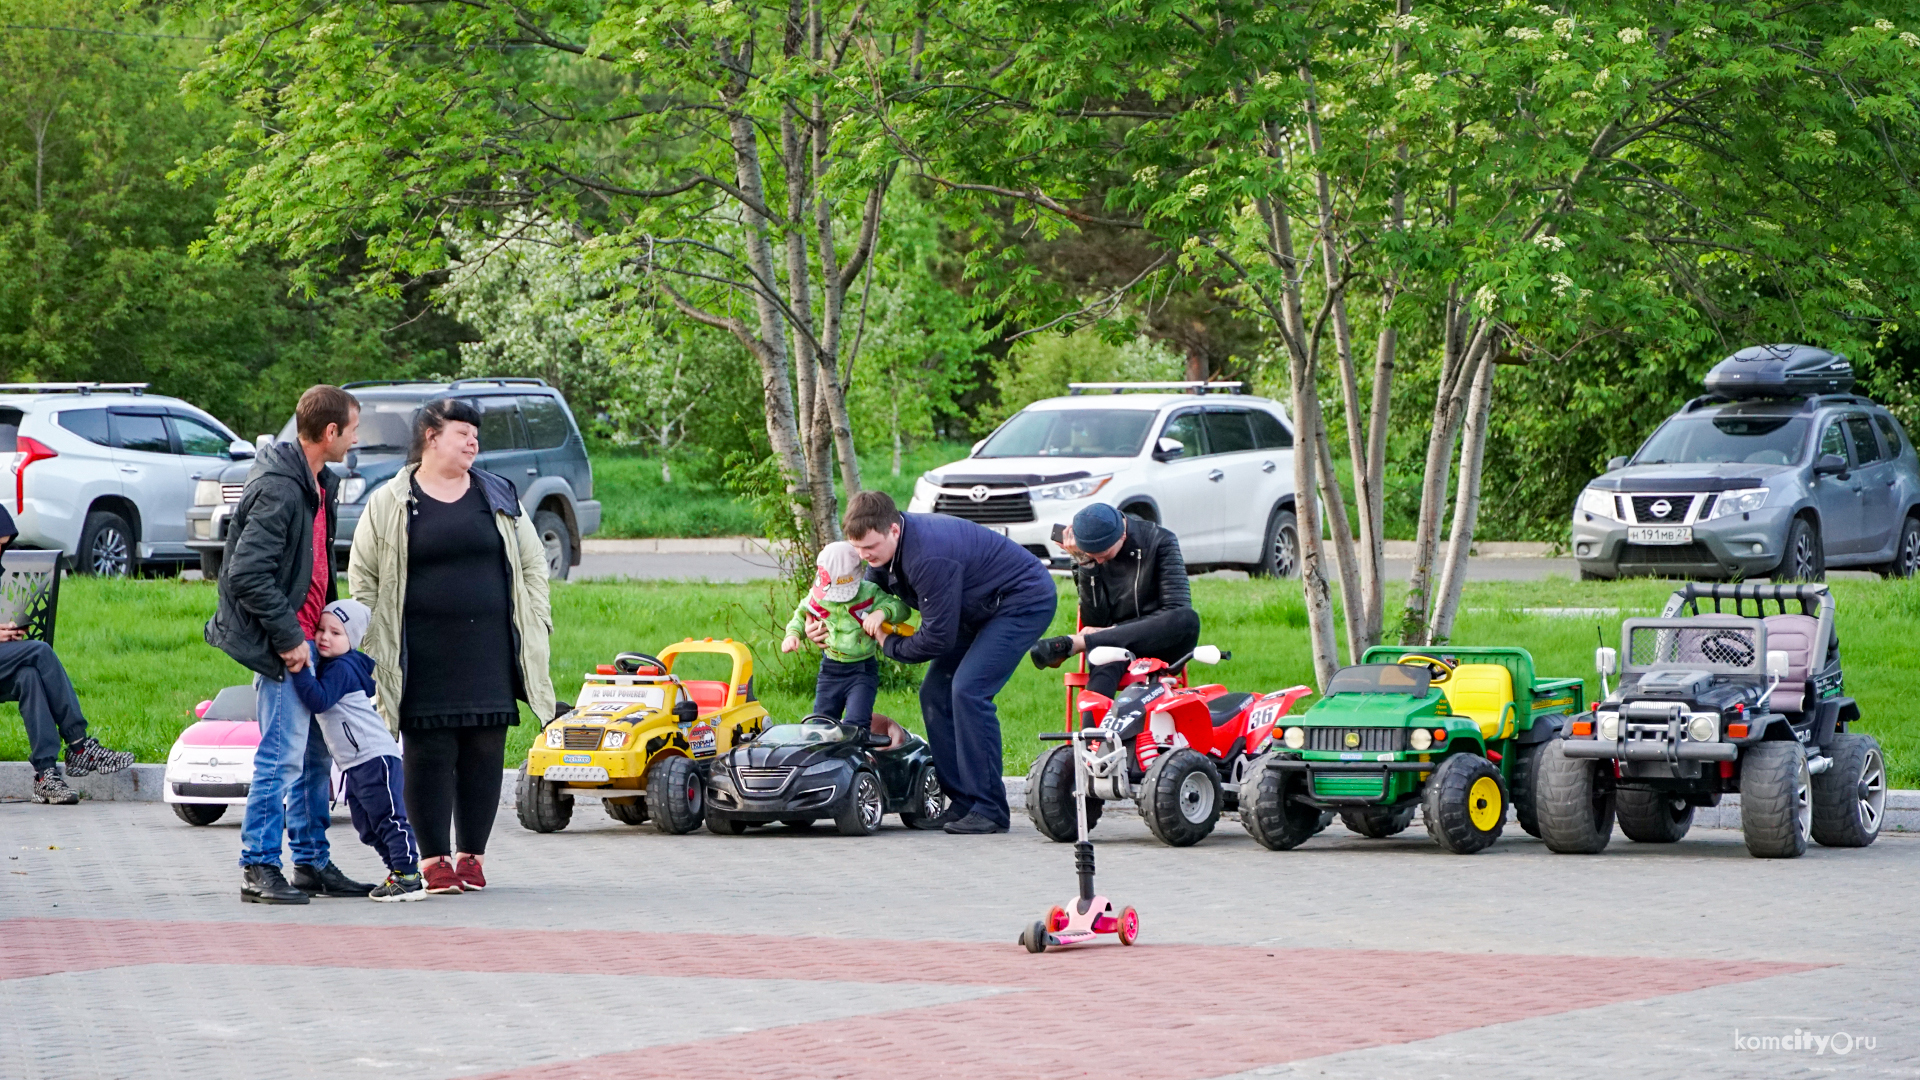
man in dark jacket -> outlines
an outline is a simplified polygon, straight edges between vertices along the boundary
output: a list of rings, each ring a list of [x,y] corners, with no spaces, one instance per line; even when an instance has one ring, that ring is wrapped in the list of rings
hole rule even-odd
[[[1201,621],[1191,604],[1189,583],[1177,536],[1154,523],[1100,503],[1077,512],[1064,544],[1074,556],[1081,630],[1073,635],[1045,639],[1036,644],[1031,655],[1036,667],[1055,667],[1071,656],[1099,646],[1118,646],[1136,655],[1174,662],[1186,657],[1198,643]],[[1094,666],[1088,673],[1087,690],[1112,697],[1126,668],[1125,663]]]
[[[326,464],[343,460],[356,441],[359,407],[353,397],[337,387],[321,385],[304,392],[296,408],[297,443],[272,443],[259,453],[229,525],[216,613],[205,628],[206,640],[255,673],[256,713],[260,734],[242,829],[243,902],[304,904],[310,894],[366,896],[372,887],[352,881],[330,862],[328,842],[330,759],[318,726],[287,676],[310,662],[306,642],[315,635],[323,605],[336,597],[333,560],[338,479]],[[291,885],[280,871],[283,834],[293,853],[296,871]]]
[[[1054,616],[1058,596],[1050,574],[1033,555],[1001,534],[974,523],[945,515],[901,514],[889,495],[871,490],[853,496],[842,525],[846,536],[870,567],[867,577],[921,613],[921,624],[912,636],[891,635],[880,629],[885,617],[868,616],[864,625],[890,659],[904,663],[930,663],[920,691],[923,720],[941,784],[951,803],[939,821],[950,834],[1006,833],[1011,818],[1003,781],[1002,743],[994,698]]]

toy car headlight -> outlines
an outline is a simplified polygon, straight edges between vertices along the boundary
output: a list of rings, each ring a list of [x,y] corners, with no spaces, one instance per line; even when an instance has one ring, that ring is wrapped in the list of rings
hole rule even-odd
[[[1409,745],[1413,750],[1422,751],[1429,749],[1432,745],[1432,734],[1427,728],[1413,728],[1409,736]]]
[[[839,768],[842,763],[834,759],[827,759],[806,767],[800,775],[820,775],[832,772]]]
[[[1619,513],[1614,493],[1596,488],[1587,488],[1582,491],[1577,502],[1577,509],[1582,512],[1609,520],[1620,520]]]
[[[1692,713],[1687,727],[1689,738],[1695,742],[1709,742],[1717,739],[1718,731],[1718,715],[1710,713]]]
[[[1770,490],[1765,487],[1727,491],[1720,494],[1709,516],[1709,520],[1749,512],[1760,508],[1765,505]]]
[[[564,730],[558,723],[548,725],[545,731],[545,745],[551,749],[564,749]]]
[[[1303,728],[1295,726],[1285,729],[1283,736],[1283,742],[1289,749],[1303,749],[1306,743],[1306,735]]]
[[[1033,488],[1032,497],[1036,500],[1075,500],[1091,497],[1104,487],[1112,478],[1111,474]]]
[[[603,748],[610,750],[619,749],[625,745],[628,733],[624,731],[614,730],[609,730],[604,734]]]
[[[1597,727],[1599,739],[1609,741],[1618,740],[1620,733],[1620,719],[1618,713],[1603,713],[1598,715],[1598,723]]]

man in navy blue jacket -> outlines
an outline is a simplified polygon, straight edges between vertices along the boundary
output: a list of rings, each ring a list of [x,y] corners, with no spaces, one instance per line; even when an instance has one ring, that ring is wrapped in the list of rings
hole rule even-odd
[[[868,490],[852,497],[843,520],[843,532],[870,567],[867,577],[921,613],[919,629],[910,636],[889,635],[880,628],[884,618],[870,616],[864,624],[888,657],[901,663],[930,663],[920,691],[922,716],[942,787],[951,801],[947,813],[937,820],[952,834],[1007,832],[1010,816],[1002,775],[1002,743],[994,698],[1053,619],[1058,598],[1052,578],[1041,561],[1003,535],[969,521],[944,515],[902,514],[887,494]]]

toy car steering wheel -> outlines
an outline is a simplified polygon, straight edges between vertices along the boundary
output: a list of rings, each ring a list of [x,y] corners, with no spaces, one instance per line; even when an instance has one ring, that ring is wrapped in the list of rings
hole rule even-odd
[[[1699,642],[1700,654],[1711,662],[1725,663],[1737,667],[1747,667],[1753,664],[1755,657],[1754,645],[1744,634],[1722,631],[1704,636]]]
[[[617,672],[623,674],[642,674],[641,668],[650,666],[655,670],[650,674],[665,674],[667,669],[663,661],[653,655],[636,652],[624,652],[617,655],[614,661],[614,666]]]
[[[1450,679],[1455,666],[1443,660],[1420,654],[1408,654],[1402,656],[1396,663],[1404,665],[1425,665],[1429,671],[1431,684],[1436,685],[1444,684]]]

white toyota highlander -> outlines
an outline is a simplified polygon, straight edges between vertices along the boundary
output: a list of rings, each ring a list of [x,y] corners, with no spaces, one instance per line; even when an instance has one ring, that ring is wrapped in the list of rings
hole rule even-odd
[[[1186,563],[1194,568],[1235,567],[1261,574],[1291,577],[1299,565],[1290,422],[1280,404],[1268,399],[1237,393],[1240,383],[1071,383],[1070,396],[1034,402],[974,446],[970,456],[923,474],[916,483],[909,510],[958,516],[1001,531],[1056,568],[1069,564],[1053,533],[1085,505],[1099,501],[1162,524],[1177,534]]]

